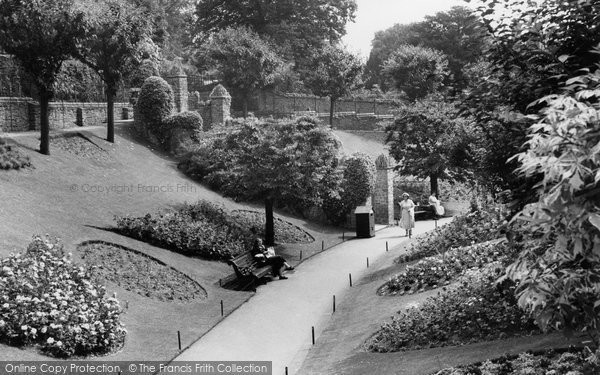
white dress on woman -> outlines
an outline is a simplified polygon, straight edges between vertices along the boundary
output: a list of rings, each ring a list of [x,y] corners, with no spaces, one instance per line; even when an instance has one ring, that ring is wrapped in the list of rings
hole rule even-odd
[[[415,225],[414,212],[415,203],[410,199],[406,199],[399,202],[401,210],[401,218],[399,223],[400,227],[406,230],[412,229]]]

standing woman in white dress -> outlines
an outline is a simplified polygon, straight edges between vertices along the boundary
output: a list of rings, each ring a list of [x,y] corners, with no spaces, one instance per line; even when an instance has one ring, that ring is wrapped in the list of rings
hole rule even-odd
[[[412,235],[412,230],[415,226],[414,211],[415,205],[413,201],[409,197],[409,193],[404,193],[402,196],[403,200],[399,204],[401,210],[401,214],[400,227],[406,230],[406,236],[411,237]]]

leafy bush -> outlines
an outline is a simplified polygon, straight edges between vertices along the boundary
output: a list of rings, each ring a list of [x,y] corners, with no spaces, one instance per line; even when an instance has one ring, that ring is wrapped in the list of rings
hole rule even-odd
[[[439,371],[434,375],[469,375],[473,374],[490,375],[518,375],[522,374],[541,375],[564,375],[595,374],[600,373],[600,364],[597,358],[594,360],[589,360],[587,350],[575,349],[575,348],[568,351],[560,352],[550,350],[539,354],[523,353],[516,355],[504,356],[491,360],[454,368],[449,368]]]
[[[14,169],[18,169],[31,166],[31,162],[29,157],[23,154],[17,150],[12,148],[4,139],[0,138],[0,169],[6,169],[4,170]]]
[[[148,214],[142,217],[115,217],[118,231],[123,234],[157,246],[172,250],[190,256],[196,256],[208,259],[226,260],[250,249],[253,238],[251,232],[243,229],[230,214],[226,213],[221,207],[205,201],[201,201],[192,205],[187,204],[175,211],[160,213],[154,215]]]
[[[159,142],[163,142],[167,140],[168,136],[168,128],[166,125],[166,119],[172,114],[174,101],[173,92],[170,85],[163,79],[159,77],[148,77],[142,86],[135,108],[135,121],[139,123],[139,128],[144,128],[153,135],[158,138]]]
[[[518,306],[514,294],[514,284],[506,279],[502,284],[495,283],[505,270],[500,262],[492,263],[482,270],[470,271],[460,279],[455,287],[445,289],[436,296],[428,298],[420,307],[413,307],[395,316],[391,322],[386,322],[365,345],[368,350],[374,352],[387,352],[411,350],[452,345],[457,345],[501,338],[539,331],[532,320]]]
[[[408,254],[397,259],[401,262],[406,262],[419,259],[437,254],[444,253],[450,249],[479,243],[499,238],[502,236],[501,231],[506,214],[507,214],[503,206],[493,206],[456,217],[453,221],[426,234],[418,236],[418,241],[415,241],[408,250]]]
[[[323,208],[328,218],[332,223],[337,224],[344,222],[347,214],[351,213],[353,209],[360,205],[363,205],[367,198],[371,196],[375,185],[375,165],[370,156],[362,153],[355,153],[346,160],[341,182],[337,188],[338,190],[337,194],[325,198],[323,204]]]
[[[151,59],[144,59],[136,69],[132,73],[130,80],[130,85],[135,88],[142,87],[146,79],[153,76],[159,76],[158,64]]]
[[[165,125],[166,126],[171,129],[183,129],[198,130],[202,130],[203,123],[203,119],[197,112],[193,111],[185,111],[173,115],[167,118]]]
[[[403,295],[406,291],[411,293],[449,284],[451,280],[462,274],[468,269],[481,268],[492,262],[500,261],[505,265],[514,258],[510,254],[510,248],[503,242],[491,241],[460,248],[452,248],[444,253],[422,259],[416,264],[407,266],[405,271],[391,278],[377,293],[382,294]]]
[[[64,252],[62,246],[55,240],[36,236],[23,254],[16,254],[2,260],[0,272],[0,340],[6,344],[19,346],[40,345],[43,351],[54,356],[63,357],[108,353],[117,349],[123,345],[126,332],[120,321],[121,310],[118,301],[114,298],[107,298],[104,287],[91,280],[90,275],[84,268],[75,266]]]

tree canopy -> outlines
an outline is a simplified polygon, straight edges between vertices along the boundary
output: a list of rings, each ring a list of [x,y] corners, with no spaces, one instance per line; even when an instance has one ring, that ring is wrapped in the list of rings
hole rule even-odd
[[[458,110],[454,104],[446,102],[442,97],[432,96],[415,102],[402,108],[394,122],[386,127],[387,137],[386,141],[389,145],[390,153],[399,163],[396,168],[400,173],[415,176],[421,178],[430,178],[431,194],[438,194],[438,179],[443,179],[451,181],[465,181],[469,176],[468,172],[473,155],[470,147],[473,128],[469,120],[458,116]]]
[[[138,11],[132,6],[117,0],[103,0],[102,2],[90,1],[82,1],[83,9],[86,13],[86,31],[79,49],[78,55],[81,60],[97,72],[106,84],[107,104],[107,138],[108,142],[114,142],[114,97],[125,74],[131,73],[141,61],[142,54],[141,45],[151,33],[152,29],[146,15]]]
[[[355,0],[298,0],[294,1],[280,0],[243,0],[239,1],[217,0],[200,0],[196,6],[196,16],[197,36],[203,39],[213,33],[229,28],[246,27],[263,37],[271,38],[274,42],[284,53],[287,58],[299,61],[312,54],[314,48],[319,48],[325,41],[336,42],[345,34],[345,26],[347,22],[353,20],[356,9]]]
[[[223,84],[241,97],[246,115],[247,105],[250,94],[255,90],[273,85],[281,75],[284,69],[284,62],[275,51],[271,44],[264,40],[257,34],[251,30],[243,27],[237,28],[228,28],[215,33],[210,38],[206,44],[198,51],[197,56],[200,66],[215,66],[223,75]]]
[[[444,78],[448,75],[447,66],[448,62],[446,56],[442,53],[436,50],[428,48],[409,45],[403,45],[393,52],[389,59],[384,62],[382,73],[392,81],[397,89],[405,93],[409,100],[413,101],[426,96],[437,91],[441,88]]]
[[[362,70],[362,63],[355,55],[338,46],[328,45],[311,58],[304,76],[304,80],[307,87],[311,89],[315,95],[330,98],[330,124],[332,124],[334,110],[336,101],[350,93],[359,83]]]
[[[366,72],[369,77],[367,81],[371,84],[377,84],[386,89],[390,88],[382,73],[383,65],[397,49],[406,44],[430,48],[443,52],[447,56],[449,73],[445,80],[445,85],[459,91],[465,87],[467,83],[464,71],[465,66],[474,63],[480,58],[484,45],[484,38],[485,30],[483,24],[472,10],[465,7],[457,6],[446,12],[439,12],[432,16],[426,16],[424,21],[405,25],[397,24],[385,30],[377,32],[372,42],[372,49],[366,65]]]
[[[49,133],[48,104],[54,93],[54,86],[63,62],[76,54],[78,44],[84,32],[84,14],[75,7],[74,0],[0,0],[0,47],[17,58],[21,65],[30,76],[39,90],[41,111],[40,116],[41,130],[40,153],[49,154]]]

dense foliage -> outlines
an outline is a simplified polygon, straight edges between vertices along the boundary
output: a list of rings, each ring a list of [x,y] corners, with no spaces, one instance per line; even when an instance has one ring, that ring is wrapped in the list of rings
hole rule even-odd
[[[185,157],[180,166],[184,173],[208,183],[211,187],[239,200],[260,200],[265,202],[266,210],[266,242],[272,244],[274,240],[273,223],[273,207],[275,203],[297,210],[321,204],[323,200],[330,192],[333,181],[330,177],[336,171],[340,143],[331,130],[319,124],[315,119],[302,117],[292,120],[266,121],[253,118],[235,121],[223,131],[209,136],[200,143],[198,147]]]
[[[339,99],[347,95],[359,84],[362,71],[362,63],[356,56],[340,47],[333,45],[328,45],[312,55],[308,62],[307,69],[304,74],[303,78],[306,85],[316,95],[330,98],[330,113],[329,124],[332,125],[335,106],[335,102]]]
[[[589,357],[589,350],[585,349],[584,350],[572,348],[568,351],[562,352],[558,352],[551,350],[541,353],[534,354],[528,353],[522,353],[516,356],[506,356],[474,364],[444,369],[435,373],[434,375],[517,375],[525,374],[538,375],[561,375],[594,374],[600,373],[600,364],[597,358]]]
[[[153,214],[147,214],[142,217],[116,217],[117,230],[123,234],[157,246],[171,250],[190,256],[195,256],[207,259],[226,260],[250,249],[253,240],[251,232],[243,229],[230,215],[220,207],[205,201],[192,205],[185,205],[177,210]]]
[[[458,110],[454,104],[445,102],[442,97],[430,97],[401,108],[394,122],[386,126],[387,137],[386,141],[389,145],[390,153],[398,162],[397,170],[402,174],[430,179],[431,193],[439,196],[438,179],[453,181],[465,181],[469,178],[468,168],[471,164],[474,156],[470,146],[474,131],[473,126],[469,118],[465,118],[458,115]]]
[[[456,6],[449,10],[426,16],[424,21],[408,24],[397,24],[385,30],[377,31],[372,42],[372,48],[366,65],[367,81],[369,85],[376,84],[388,91],[391,87],[391,83],[385,79],[382,70],[384,64],[397,49],[404,45],[420,46],[440,51],[444,54],[448,61],[448,68],[449,74],[445,77],[444,86],[453,88],[453,91],[459,91],[467,86],[470,78],[465,68],[474,63],[481,57],[484,43],[483,33],[484,29],[482,24],[475,13],[467,7]]]
[[[541,176],[541,181],[536,186],[537,201],[525,207],[515,218],[515,229],[523,238],[516,238],[523,250],[519,258],[509,269],[509,275],[518,282],[519,304],[535,315],[541,327],[545,329],[580,330],[587,332],[596,344],[600,344],[600,129],[600,64],[596,64],[596,70],[568,79],[563,93],[542,98],[540,102],[548,105],[540,113],[536,123],[530,127],[527,151],[517,155],[520,165],[519,172],[526,177]],[[600,55],[600,47],[594,50]]]
[[[407,98],[411,101],[423,98],[428,95],[439,90],[445,77],[448,75],[447,66],[448,62],[446,56],[439,51],[429,48],[419,46],[415,46],[406,44],[398,47],[383,64],[382,69],[382,73],[386,79],[393,82],[395,87],[400,91],[406,94]]]
[[[399,258],[403,262],[419,259],[429,256],[445,253],[452,248],[456,248],[500,238],[502,235],[500,231],[507,213],[502,207],[490,207],[455,217],[453,221],[423,236],[418,237],[419,241],[415,241],[408,250],[408,254]]]
[[[518,307],[514,292],[514,284],[507,280],[499,284],[495,281],[505,272],[500,262],[490,263],[485,269],[469,272],[458,281],[456,286],[445,289],[436,296],[429,298],[418,307],[413,307],[399,313],[389,322],[384,323],[377,333],[366,344],[366,349],[375,352],[391,352],[463,344],[539,332],[534,322]]]
[[[454,279],[469,269],[480,269],[490,263],[499,261],[506,266],[512,259],[511,250],[504,242],[492,241],[464,247],[452,248],[441,254],[424,258],[413,265],[408,265],[403,272],[392,277],[377,293],[381,294],[402,295],[406,293],[414,293],[448,284]]]
[[[126,332],[120,321],[121,310],[117,299],[107,297],[105,288],[97,284],[83,267],[75,266],[57,241],[47,238],[35,237],[24,253],[17,254],[1,260],[0,279],[0,341],[10,345],[23,346],[39,345],[44,352],[57,357],[85,356],[95,354],[104,354],[117,350],[123,345]]]
[[[83,13],[75,7],[75,0],[1,0],[0,5],[0,48],[16,57],[20,64],[29,75],[39,91],[40,107],[40,127],[41,131],[40,146],[40,152],[49,156],[49,129],[48,104],[54,95],[54,84],[61,68],[62,63],[76,54],[78,41],[84,33],[85,26]]]
[[[345,33],[345,26],[347,22],[353,20],[357,5],[354,0],[325,0],[319,1],[307,0],[285,1],[252,1],[202,0],[197,2],[196,9],[196,18],[197,33],[201,42],[212,33],[221,31],[229,28],[246,27],[262,37],[267,37],[273,40],[287,60],[294,60],[297,66],[302,66],[303,60],[321,48],[326,41],[337,42]]]
[[[0,138],[0,169],[8,170],[11,169],[19,169],[31,166],[30,158],[26,155],[22,154],[19,150],[15,149],[4,140],[5,139]]]
[[[135,108],[135,119],[138,129],[144,129],[151,134],[157,137],[158,141],[162,143],[168,141],[169,131],[166,121],[172,114],[174,106],[174,100],[172,88],[165,80],[159,77],[150,77],[144,83],[141,89]]]
[[[247,113],[247,109],[250,96],[255,90],[273,86],[283,73],[284,63],[271,44],[252,30],[242,27],[236,28],[227,28],[212,35],[208,42],[204,44],[198,49],[196,57],[201,68],[214,67],[222,73],[222,83],[241,99],[245,117]]]
[[[201,131],[203,128],[203,120],[201,116],[195,111],[184,111],[175,114],[169,117],[165,121],[165,126],[171,130],[176,129],[183,129],[196,130]]]
[[[332,184],[333,190],[331,194],[323,200],[323,208],[328,220],[335,224],[340,224],[346,221],[347,215],[352,213],[354,209],[358,206],[364,205],[368,198],[372,196],[373,191],[375,187],[375,175],[376,171],[374,162],[370,156],[362,153],[355,153],[346,159],[343,164],[343,172],[339,180],[339,184]]]

